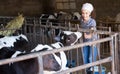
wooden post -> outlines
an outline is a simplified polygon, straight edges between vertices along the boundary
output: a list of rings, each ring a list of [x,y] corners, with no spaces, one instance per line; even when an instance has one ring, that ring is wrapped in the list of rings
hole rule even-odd
[[[115,66],[116,74],[118,74],[118,68],[117,64],[119,64],[118,60],[119,62],[118,57],[118,41],[117,43],[118,37],[117,39],[118,34],[116,32],[115,37],[115,51],[114,49],[115,53],[115,56],[114,54],[115,58]]]
[[[114,38],[115,37],[111,36],[112,40],[110,42],[110,51],[112,58],[112,63],[111,61],[112,67],[112,74],[116,74],[115,71],[115,62],[114,49],[114,40],[113,42]]]
[[[38,56],[38,62],[39,66],[38,64],[39,69],[39,73],[37,74],[44,74],[43,71],[43,64],[42,55]]]

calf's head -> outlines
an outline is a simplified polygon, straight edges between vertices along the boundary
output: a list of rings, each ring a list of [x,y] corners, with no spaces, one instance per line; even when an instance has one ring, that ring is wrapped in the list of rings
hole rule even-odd
[[[64,31],[62,32],[61,32],[59,36],[58,36],[56,41],[61,41],[59,42],[63,43],[64,46],[74,45],[82,35],[82,33],[78,32]]]

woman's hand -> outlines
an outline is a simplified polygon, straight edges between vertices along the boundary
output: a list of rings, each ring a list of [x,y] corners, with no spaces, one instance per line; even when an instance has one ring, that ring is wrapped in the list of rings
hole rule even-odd
[[[86,34],[88,33],[84,33],[84,38],[87,39],[91,39],[92,37],[92,33]]]

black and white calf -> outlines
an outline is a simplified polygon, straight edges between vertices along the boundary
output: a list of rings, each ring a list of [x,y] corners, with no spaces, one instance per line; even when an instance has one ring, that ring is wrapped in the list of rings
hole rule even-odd
[[[40,22],[42,25],[46,25],[50,22],[52,22],[53,18],[55,21],[56,18],[54,14],[41,14],[40,18]]]
[[[0,74],[38,74],[39,70],[38,66],[39,64],[38,63],[38,59],[36,58],[32,59],[30,59],[22,61],[10,63],[5,65],[1,65],[0,68]],[[57,71],[61,69],[61,67],[56,60],[56,56],[52,55],[54,54],[50,54],[48,55],[44,55],[43,58],[43,64],[44,70],[51,71]],[[14,58],[18,56],[24,55],[32,53],[36,53],[34,52],[26,53],[24,52],[12,50],[10,47],[3,47],[2,49],[1,47],[0,54],[0,60],[8,58]],[[49,48],[44,48],[38,51],[37,52],[47,51],[48,49]]]
[[[40,21],[41,26],[42,25],[51,26],[49,25],[58,26],[58,22],[59,23],[57,19],[58,15],[54,14],[41,14]],[[48,36],[50,36],[51,33],[50,28],[46,28],[45,30],[45,34]],[[59,29],[55,29],[55,35],[59,35],[58,34],[60,30]]]
[[[73,12],[73,15],[72,20],[80,20],[81,16],[79,12]]]
[[[61,11],[60,12],[51,14],[41,14],[40,19],[40,24],[43,25],[48,25],[46,26],[50,25],[51,22],[52,24],[52,26],[56,26],[60,25],[61,21],[63,23],[64,21],[64,24],[69,24],[70,22],[70,20],[80,20],[81,16],[79,13],[80,12],[75,12],[69,13]],[[45,28],[45,34],[49,36],[51,35],[51,33],[50,28]],[[57,36],[59,34],[60,30],[61,29],[55,29],[55,36]]]
[[[21,51],[27,48],[28,46],[28,40],[26,36],[22,34],[15,36],[2,36],[0,39],[0,49],[4,47],[10,47],[14,49],[15,50],[20,50]]]
[[[37,44],[39,45],[30,52],[38,51],[42,49],[48,48],[46,49],[53,50],[59,48],[61,48],[65,46],[74,45],[82,35],[80,32],[74,32],[68,31],[65,31],[61,32],[61,33],[59,37],[58,36],[59,40],[59,41],[55,43],[49,45]],[[61,67],[61,69],[59,70],[60,71],[68,69],[68,67],[66,67],[67,63],[67,59],[66,55],[64,51],[61,51],[61,52],[53,54],[55,57],[55,58]],[[58,71],[53,71],[44,70],[44,73],[46,74],[50,74],[58,72]]]
[[[61,32],[60,39],[62,41],[54,43],[50,45],[44,45],[40,44],[37,46],[32,50],[30,51],[32,52],[27,53],[25,52],[17,51],[10,47],[1,47],[0,52],[0,59],[13,58],[17,56],[25,55],[28,54],[38,52],[53,50],[56,48],[60,48],[65,46],[68,45],[74,45],[81,36],[82,34],[80,32],[76,32],[64,31],[62,34]],[[38,68],[38,59],[36,58],[32,59],[31,59],[18,62],[15,62],[8,64],[0,66],[0,74],[38,74],[39,69]],[[43,60],[44,74],[52,73],[56,73],[56,72],[68,69],[68,67],[66,67],[67,61],[67,59],[65,54],[62,50],[61,52],[53,54],[51,54],[43,56]],[[66,43],[63,43],[61,42],[65,42]],[[67,43],[69,44],[64,44]]]
[[[60,70],[57,71],[59,71],[69,69],[66,67],[67,61],[66,56],[64,52],[62,51],[59,53],[55,53],[51,54],[53,55],[60,66]],[[63,46],[60,42],[55,43],[50,45],[45,45],[39,44],[36,48],[31,51],[32,52],[38,51],[42,49],[54,50],[53,49],[64,47]],[[44,74],[48,74],[55,73],[58,72],[54,70],[52,71],[48,70],[44,70]],[[47,62],[49,61],[45,61],[43,62]]]
[[[82,35],[82,33],[78,32],[64,31],[62,31],[59,35],[54,38],[57,42],[61,42],[64,46],[74,45]]]

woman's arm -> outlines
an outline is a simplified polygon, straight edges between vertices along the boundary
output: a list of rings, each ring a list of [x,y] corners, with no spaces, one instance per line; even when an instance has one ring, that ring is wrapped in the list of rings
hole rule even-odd
[[[92,30],[96,30],[96,22],[93,18],[92,20],[89,24],[89,29]],[[93,35],[93,31],[89,32],[85,32],[84,34],[84,38],[87,39],[91,39]]]

